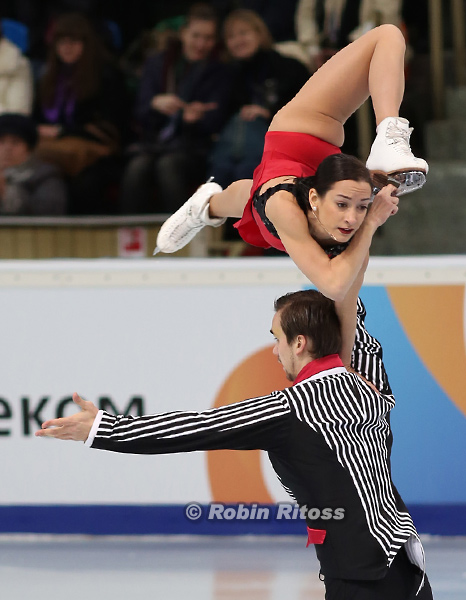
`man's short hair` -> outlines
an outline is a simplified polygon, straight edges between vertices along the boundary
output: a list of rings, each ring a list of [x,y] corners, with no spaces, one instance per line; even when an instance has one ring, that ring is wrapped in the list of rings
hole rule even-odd
[[[280,313],[280,324],[289,344],[299,335],[304,335],[310,342],[312,350],[311,354],[314,359],[333,354],[338,354],[341,350],[341,332],[340,323],[335,308],[334,302],[316,290],[305,290],[286,294],[277,299],[274,304],[275,311]]]

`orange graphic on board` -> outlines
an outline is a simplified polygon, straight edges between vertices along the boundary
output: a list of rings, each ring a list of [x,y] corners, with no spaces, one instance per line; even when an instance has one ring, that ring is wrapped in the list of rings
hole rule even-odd
[[[389,286],[387,290],[396,314],[408,338],[426,367],[452,401],[466,416],[466,360],[464,322],[464,285],[441,286],[437,285],[423,286]]]
[[[246,451],[238,451],[221,450],[206,453],[211,490],[212,502],[274,503],[262,475],[260,450]],[[219,407],[250,398],[266,395],[275,390],[279,390],[289,386],[290,382],[286,378],[281,366],[272,352],[272,345],[255,353],[247,358],[233,371],[225,382],[215,400],[214,407]]]

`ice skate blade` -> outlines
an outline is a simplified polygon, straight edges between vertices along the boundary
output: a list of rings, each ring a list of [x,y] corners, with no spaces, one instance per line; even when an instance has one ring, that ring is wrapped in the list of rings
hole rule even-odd
[[[411,193],[423,187],[426,181],[426,176],[425,172],[418,170],[412,170],[408,171],[402,171],[390,173],[374,172],[372,174],[372,178],[374,186],[374,194],[377,194],[384,186],[391,184],[397,187],[396,196],[399,196]]]

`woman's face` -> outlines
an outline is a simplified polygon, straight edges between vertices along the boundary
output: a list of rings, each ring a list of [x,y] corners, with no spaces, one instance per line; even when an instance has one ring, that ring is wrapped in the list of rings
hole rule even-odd
[[[217,38],[217,28],[215,22],[206,20],[195,19],[190,21],[181,31],[180,33],[184,56],[188,61],[192,62],[204,60],[210,55],[215,46]]]
[[[231,56],[238,60],[244,60],[250,58],[259,50],[261,41],[259,33],[249,23],[238,20],[232,22],[229,26],[225,34],[225,44]]]
[[[81,57],[83,53],[84,48],[84,44],[82,40],[74,38],[68,36],[64,36],[59,38],[56,42],[56,52],[59,58],[63,63],[68,64],[73,64],[77,62]]]
[[[325,243],[338,242],[336,243],[348,242],[354,235],[361,225],[367,213],[371,201],[372,189],[368,182],[349,180],[343,180],[335,183],[332,187],[323,197],[319,197],[314,189],[310,190],[309,199],[312,213],[309,218],[314,236],[319,241]]]

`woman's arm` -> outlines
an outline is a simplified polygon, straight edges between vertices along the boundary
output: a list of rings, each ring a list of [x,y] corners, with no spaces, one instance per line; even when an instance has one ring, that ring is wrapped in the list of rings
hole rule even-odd
[[[362,267],[368,254],[374,233],[391,215],[397,212],[396,199],[391,195],[395,188],[387,185],[376,197],[363,223],[354,236],[348,248],[337,257],[330,259],[322,248],[312,237],[310,233],[308,220],[289,193],[284,191],[276,192],[267,202],[267,215],[274,225],[280,238],[286,249],[288,254],[303,273],[325,296],[337,301],[341,301],[349,291]]]
[[[363,264],[352,285],[343,300],[335,302],[335,308],[340,321],[340,325],[342,338],[342,345],[340,355],[341,360],[347,369],[353,371],[351,364],[352,353],[355,341],[357,317],[357,302],[360,290],[362,286],[366,269],[369,259],[369,255],[367,254]]]
[[[369,259],[369,255],[367,255],[363,265],[354,282],[350,289],[342,301],[335,302],[335,307],[340,323],[342,339],[342,345],[340,353],[340,357],[344,365],[348,371],[356,374],[362,379],[376,392],[382,391],[377,388],[374,382],[369,380],[356,370],[352,365],[353,350],[355,345],[357,322],[358,299],[359,293],[363,283],[365,273]],[[391,391],[383,390],[387,393],[391,393]]]

